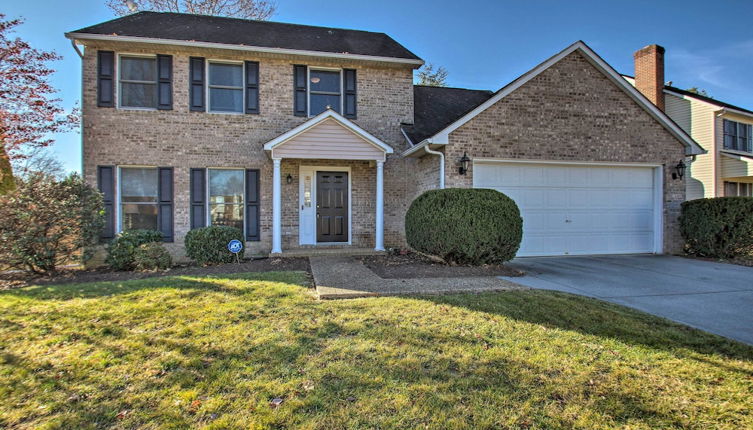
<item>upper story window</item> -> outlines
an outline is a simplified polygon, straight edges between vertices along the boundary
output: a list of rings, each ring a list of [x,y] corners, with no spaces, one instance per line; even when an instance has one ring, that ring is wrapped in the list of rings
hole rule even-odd
[[[342,100],[341,96],[342,90],[342,76],[340,70],[331,70],[309,69],[309,116],[314,116],[319,114],[330,108],[339,113],[342,113]]]
[[[158,82],[157,63],[156,57],[152,56],[128,56],[124,55],[120,56],[119,95],[119,103],[121,107],[130,108],[140,108],[157,109],[157,86]]]
[[[208,69],[208,90],[209,108],[210,112],[220,112],[224,113],[231,112],[241,113],[244,111],[243,106],[244,94],[243,63],[231,63],[209,62]]]
[[[741,123],[724,119],[723,122],[723,145],[724,149],[749,152],[753,152],[753,125]]]

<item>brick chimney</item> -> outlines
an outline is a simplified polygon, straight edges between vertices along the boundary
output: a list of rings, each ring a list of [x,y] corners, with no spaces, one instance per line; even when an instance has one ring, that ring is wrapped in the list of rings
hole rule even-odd
[[[663,90],[664,86],[664,57],[665,49],[659,45],[653,44],[641,49],[635,52],[634,56],[635,72],[635,85],[638,90],[660,109],[664,112],[665,106]]]

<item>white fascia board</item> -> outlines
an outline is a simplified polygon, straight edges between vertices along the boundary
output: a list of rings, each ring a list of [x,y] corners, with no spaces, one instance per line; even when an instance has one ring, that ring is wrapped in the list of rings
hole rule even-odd
[[[391,154],[394,152],[392,148],[351,121],[332,110],[328,109],[316,116],[283,134],[271,140],[264,145],[264,150],[271,151],[277,146],[304,132],[327,119],[332,118],[343,126],[356,134],[367,142],[379,148],[386,154]]]
[[[678,126],[663,112],[652,103],[582,41],[577,41],[559,53],[540,64],[501,89],[487,101],[483,103],[430,138],[442,142],[447,142],[451,133],[490,107],[576,50],[580,51],[588,61],[603,73],[665,127],[671,133],[686,145],[686,154],[691,155],[703,154],[707,152],[699,145],[683,130]]]
[[[411,65],[415,67],[419,67],[424,64],[424,60],[364,55],[360,54],[338,53],[280,48],[263,47],[246,45],[226,44],[222,43],[194,41],[126,36],[108,35],[81,33],[65,33],[65,37],[72,40],[77,41],[91,40],[96,41],[109,41],[154,44],[195,47],[265,53],[329,58],[393,63]]]
[[[687,100],[689,99],[693,101],[713,108],[718,112],[722,114],[727,112],[735,114],[749,117],[753,118],[753,113],[742,111],[704,100],[699,99],[690,95],[682,94],[675,92],[671,90],[665,89],[663,93],[669,94]]]
[[[420,155],[424,147],[428,147],[430,149],[436,149],[431,147],[431,145],[436,145],[437,147],[446,145],[447,143],[436,142],[430,139],[426,139],[421,142],[417,144],[405,151],[400,155],[403,157],[407,157],[415,155]]]

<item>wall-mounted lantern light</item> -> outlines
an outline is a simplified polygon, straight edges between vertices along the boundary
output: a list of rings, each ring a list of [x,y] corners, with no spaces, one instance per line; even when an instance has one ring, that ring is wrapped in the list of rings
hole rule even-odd
[[[286,180],[287,184],[291,184],[293,179],[291,174],[289,172],[286,178]]]
[[[683,179],[686,167],[686,166],[683,160],[681,160],[674,166],[674,170],[672,173],[672,178],[676,180],[677,179]]]
[[[459,170],[459,174],[464,175],[467,173],[468,169],[468,165],[470,161],[471,161],[466,152],[465,151],[462,157],[459,161],[460,165]]]

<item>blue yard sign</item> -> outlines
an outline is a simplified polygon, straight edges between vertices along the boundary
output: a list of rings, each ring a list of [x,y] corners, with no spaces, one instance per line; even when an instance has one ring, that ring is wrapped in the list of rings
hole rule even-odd
[[[228,243],[227,248],[231,253],[235,254],[237,263],[240,263],[239,258],[239,252],[243,249],[243,245],[241,241],[235,239],[233,240],[232,240]]]

